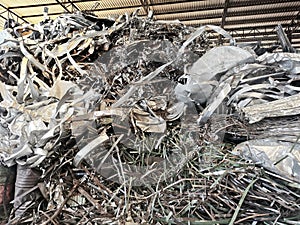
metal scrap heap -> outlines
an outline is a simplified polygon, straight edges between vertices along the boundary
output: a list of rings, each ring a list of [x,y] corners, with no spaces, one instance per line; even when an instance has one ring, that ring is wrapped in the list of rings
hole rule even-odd
[[[266,53],[258,56],[250,46],[239,47],[228,33],[219,27],[209,25],[198,28],[188,27],[179,22],[153,21],[151,17],[141,18],[135,13],[121,16],[115,20],[98,18],[90,14],[79,12],[74,14],[64,14],[53,20],[47,19],[35,25],[28,24],[16,25],[2,31],[0,49],[0,155],[2,166],[13,168],[17,164],[13,209],[8,211],[9,204],[1,198],[7,217],[7,224],[177,224],[256,224],[260,222],[267,224],[293,224],[299,220],[300,200],[300,145],[298,141],[300,133],[299,119],[300,97],[300,56],[296,53]],[[219,34],[223,45],[212,42],[207,34],[213,32]]]

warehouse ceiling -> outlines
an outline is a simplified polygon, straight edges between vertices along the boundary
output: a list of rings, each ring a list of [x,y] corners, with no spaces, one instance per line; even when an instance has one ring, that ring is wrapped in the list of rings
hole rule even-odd
[[[292,44],[296,48],[300,49],[300,32],[299,28],[300,18],[300,0],[262,0],[258,1],[250,0],[201,0],[193,1],[171,0],[71,0],[0,0],[0,27],[3,28],[7,18],[12,18],[16,20],[20,23],[38,23],[44,19],[44,8],[48,7],[48,15],[53,19],[63,13],[69,13],[77,11],[84,11],[93,13],[100,17],[111,17],[115,18],[121,14],[134,12],[137,8],[142,7],[138,14],[145,17],[149,11],[153,11],[154,20],[179,20],[188,25],[198,26],[202,25],[211,24],[220,26],[231,33],[237,42],[254,42],[261,41],[262,45],[269,46],[278,43],[277,33],[275,28],[278,24],[282,25]]]

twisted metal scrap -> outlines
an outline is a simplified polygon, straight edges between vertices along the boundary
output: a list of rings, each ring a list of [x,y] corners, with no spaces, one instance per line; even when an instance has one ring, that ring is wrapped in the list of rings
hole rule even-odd
[[[176,223],[215,224],[252,223],[260,220],[270,224],[277,221],[292,222],[299,220],[299,186],[289,180],[263,170],[228,153],[232,146],[216,146],[205,140],[196,123],[199,111],[205,120],[215,118],[212,112],[224,101],[240,112],[243,108],[268,99],[279,99],[298,91],[293,82],[293,75],[285,72],[296,68],[279,63],[275,70],[273,64],[262,58],[259,65],[253,61],[256,57],[245,50],[233,46],[221,48],[242,57],[223,64],[215,70],[205,69],[210,76],[202,77],[198,70],[203,52],[207,51],[209,41],[202,35],[207,27],[194,28],[186,27],[179,23],[162,23],[136,17],[122,16],[115,21],[103,20],[91,22],[85,14],[67,14],[34,26],[26,25],[9,30],[8,38],[1,45],[1,80],[0,84],[1,102],[1,134],[0,151],[3,162],[7,165],[20,164],[39,168],[42,173],[38,186],[42,196],[34,201],[20,218],[11,218],[9,224],[156,224]],[[121,166],[123,161],[145,166],[149,169],[142,176],[148,175],[155,171],[161,172],[157,166],[162,160],[169,159],[168,151],[176,147],[188,153],[178,161],[174,161],[173,175],[160,180],[153,185],[137,186],[129,179],[125,182],[126,176],[137,173]],[[118,179],[124,182],[116,182],[106,179],[103,174],[115,176],[112,166],[117,170]],[[162,139],[155,139],[155,135],[143,139],[147,134],[167,132]],[[109,162],[97,162],[97,156],[104,160],[107,153],[112,153]],[[223,30],[214,26],[208,26],[231,39]],[[289,85],[287,90],[280,83],[282,75]],[[120,144],[129,129],[128,137],[125,148]],[[162,93],[160,84],[167,84],[170,89]],[[188,128],[184,134],[176,131],[184,126]],[[203,94],[201,87],[207,87],[210,94]],[[129,118],[130,129],[122,124]],[[266,81],[261,85],[255,86],[260,79]],[[262,71],[270,71],[266,76],[260,76]],[[225,84],[215,89],[223,80]],[[273,86],[285,92],[273,90]],[[183,118],[186,124],[178,124]],[[253,93],[248,90],[262,90]],[[204,109],[206,101],[209,108]],[[256,71],[258,76],[251,77]],[[245,99],[240,94],[247,94]],[[131,146],[139,148],[132,150]]]
[[[198,122],[205,122],[210,118],[212,126],[210,133],[211,136],[224,136],[237,143],[248,140],[248,142],[242,143],[234,149],[234,153],[240,155],[249,160],[251,160],[276,173],[283,175],[292,180],[299,182],[300,164],[299,150],[293,147],[298,146],[299,131],[298,133],[299,119],[299,73],[299,55],[295,53],[265,53],[264,55],[257,57],[255,62],[251,63],[246,63],[230,69],[225,74],[219,81],[220,83],[219,87],[215,89],[213,94],[209,101],[209,105],[201,112]],[[212,116],[216,110],[223,107],[223,115]],[[288,158],[279,164],[278,162],[279,158]],[[231,115],[225,115],[227,110],[231,111]],[[286,145],[282,145],[283,142],[287,142]]]

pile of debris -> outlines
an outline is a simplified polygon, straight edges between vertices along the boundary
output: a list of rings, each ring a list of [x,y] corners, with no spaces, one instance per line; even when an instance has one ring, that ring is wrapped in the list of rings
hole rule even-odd
[[[292,224],[299,219],[300,202],[299,127],[299,75],[300,57],[295,53],[267,53],[258,57],[250,47],[237,47],[233,38],[224,30],[216,26],[188,27],[179,22],[152,21],[151,17],[139,18],[136,13],[121,16],[115,20],[97,18],[92,15],[79,12],[75,14],[64,14],[53,20],[48,19],[36,25],[24,24],[8,28],[2,32],[0,64],[0,113],[0,149],[1,163],[10,168],[17,164],[14,205],[7,219],[7,224],[184,224],[231,224],[235,223],[254,224],[261,222],[268,224]],[[207,38],[207,32],[216,32],[223,37],[223,46],[218,46]]]

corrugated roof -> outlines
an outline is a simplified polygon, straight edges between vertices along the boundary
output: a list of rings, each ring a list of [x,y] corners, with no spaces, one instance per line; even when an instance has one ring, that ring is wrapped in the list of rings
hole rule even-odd
[[[44,7],[48,7],[50,18],[54,18],[65,12],[72,12],[77,10],[88,11],[92,12],[100,17],[115,17],[121,14],[127,13],[131,13],[141,6],[142,9],[139,13],[140,16],[146,16],[149,10],[154,11],[154,20],[174,20],[178,19],[187,25],[199,26],[206,24],[210,24],[222,26],[234,36],[238,42],[241,41],[251,42],[257,40],[262,41],[262,44],[268,45],[273,44],[277,41],[275,27],[278,23],[282,25],[294,45],[299,48],[300,44],[300,34],[299,30],[300,16],[300,0],[262,0],[258,1],[250,0],[202,0],[194,1],[172,0],[73,0],[0,0],[0,28],[4,28],[3,27],[7,18],[12,18],[21,22],[37,23],[43,20]]]

